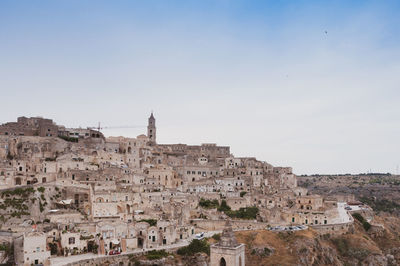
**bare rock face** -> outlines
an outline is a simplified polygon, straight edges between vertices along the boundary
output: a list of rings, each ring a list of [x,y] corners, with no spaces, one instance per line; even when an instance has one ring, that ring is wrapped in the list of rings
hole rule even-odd
[[[342,265],[339,259],[336,250],[322,242],[317,239],[300,239],[293,243],[301,265]]]
[[[380,255],[369,255],[362,263],[362,265],[374,266],[376,265],[387,266],[388,264],[388,260],[386,256]]]
[[[275,251],[274,248],[268,245],[260,245],[256,246],[253,246],[252,249],[251,254],[261,256],[259,257],[264,257],[272,255],[274,252]]]
[[[206,254],[202,253],[198,253],[185,260],[188,260],[184,262],[185,264],[183,265],[188,266],[208,266],[209,264],[209,258]]]

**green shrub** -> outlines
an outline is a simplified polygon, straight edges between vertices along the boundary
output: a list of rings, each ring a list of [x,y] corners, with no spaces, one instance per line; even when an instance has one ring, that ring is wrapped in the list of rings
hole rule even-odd
[[[362,224],[364,229],[367,231],[371,228],[371,224],[367,221],[365,219],[361,214],[357,213],[353,213],[352,216]]]
[[[218,241],[221,239],[221,235],[219,234],[215,234],[211,237],[215,240]]]
[[[233,218],[246,219],[250,220],[252,219],[256,219],[259,209],[256,207],[248,207],[244,208],[240,208],[239,210],[235,211],[230,210],[225,212],[229,217]]]
[[[209,256],[210,252],[210,246],[205,239],[202,240],[194,239],[188,246],[178,249],[177,252],[179,255],[190,256],[194,255],[196,253],[202,252],[208,254]]]
[[[91,241],[89,241],[87,247],[88,245],[88,252],[91,252],[96,254],[98,251],[98,246],[95,242]]]
[[[38,189],[37,187],[37,191],[38,191],[42,193],[43,193],[45,192],[45,188],[43,187],[39,187]]]
[[[149,224],[151,226],[156,226],[157,224],[157,220],[153,219],[143,219],[137,222],[145,222]]]
[[[371,228],[371,224],[369,222],[365,221],[362,223],[365,230],[367,231]]]
[[[2,191],[1,195],[3,199],[4,196],[8,197],[13,196],[19,196],[23,198],[27,198],[28,196],[34,192],[34,188],[30,187],[26,188],[17,188],[12,190],[8,190]]]
[[[354,218],[360,222],[363,223],[365,220],[363,216],[359,213],[354,213],[352,214],[353,218]]]
[[[169,254],[164,250],[152,250],[146,253],[146,258],[150,260],[154,260],[163,258],[168,256]]]
[[[214,199],[216,200],[206,200],[202,198],[201,198],[199,202],[199,206],[203,207],[204,208],[209,209],[218,208],[219,204],[218,200]]]
[[[221,239],[221,234],[213,234],[212,238],[218,241],[222,240]]]
[[[78,142],[78,138],[73,138],[65,136],[57,136],[60,138],[66,141],[73,142]]]
[[[223,212],[225,212],[226,214],[226,212],[231,210],[231,207],[228,205],[227,204],[226,200],[222,200],[221,203],[222,204],[218,207],[218,211]]]
[[[392,213],[396,211],[400,211],[400,204],[396,203],[396,202],[385,199],[378,199],[374,200],[373,198],[363,197],[362,198],[361,196],[360,201],[368,205],[375,211],[379,213],[380,212],[385,212]]]

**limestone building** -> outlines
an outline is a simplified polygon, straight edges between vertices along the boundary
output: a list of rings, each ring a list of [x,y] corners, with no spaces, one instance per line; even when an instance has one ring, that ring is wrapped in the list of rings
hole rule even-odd
[[[16,265],[22,265],[26,266],[31,265],[50,265],[49,261],[50,257],[50,251],[47,250],[46,243],[46,235],[42,232],[33,231],[24,234],[14,240],[14,252],[16,260]]]
[[[223,230],[220,241],[216,244],[212,245],[210,249],[210,266],[245,266],[245,244],[239,244],[236,239],[231,226],[229,220],[228,220],[224,230]]]

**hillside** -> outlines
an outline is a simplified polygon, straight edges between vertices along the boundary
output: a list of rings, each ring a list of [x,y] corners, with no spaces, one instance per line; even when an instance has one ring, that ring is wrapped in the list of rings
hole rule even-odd
[[[373,230],[365,231],[360,222],[356,221],[353,232],[341,236],[323,235],[319,235],[311,229],[294,233],[288,232],[282,232],[278,233],[263,230],[261,231],[244,231],[236,233],[238,241],[246,244],[246,265],[357,265],[398,265],[400,262],[400,219],[393,217],[378,217],[377,221],[381,222],[385,229],[383,230]]]

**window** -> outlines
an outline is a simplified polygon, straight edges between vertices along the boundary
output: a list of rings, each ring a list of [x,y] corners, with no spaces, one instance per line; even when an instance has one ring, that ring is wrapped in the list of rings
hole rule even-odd
[[[70,237],[69,240],[69,244],[75,244],[75,237]]]

